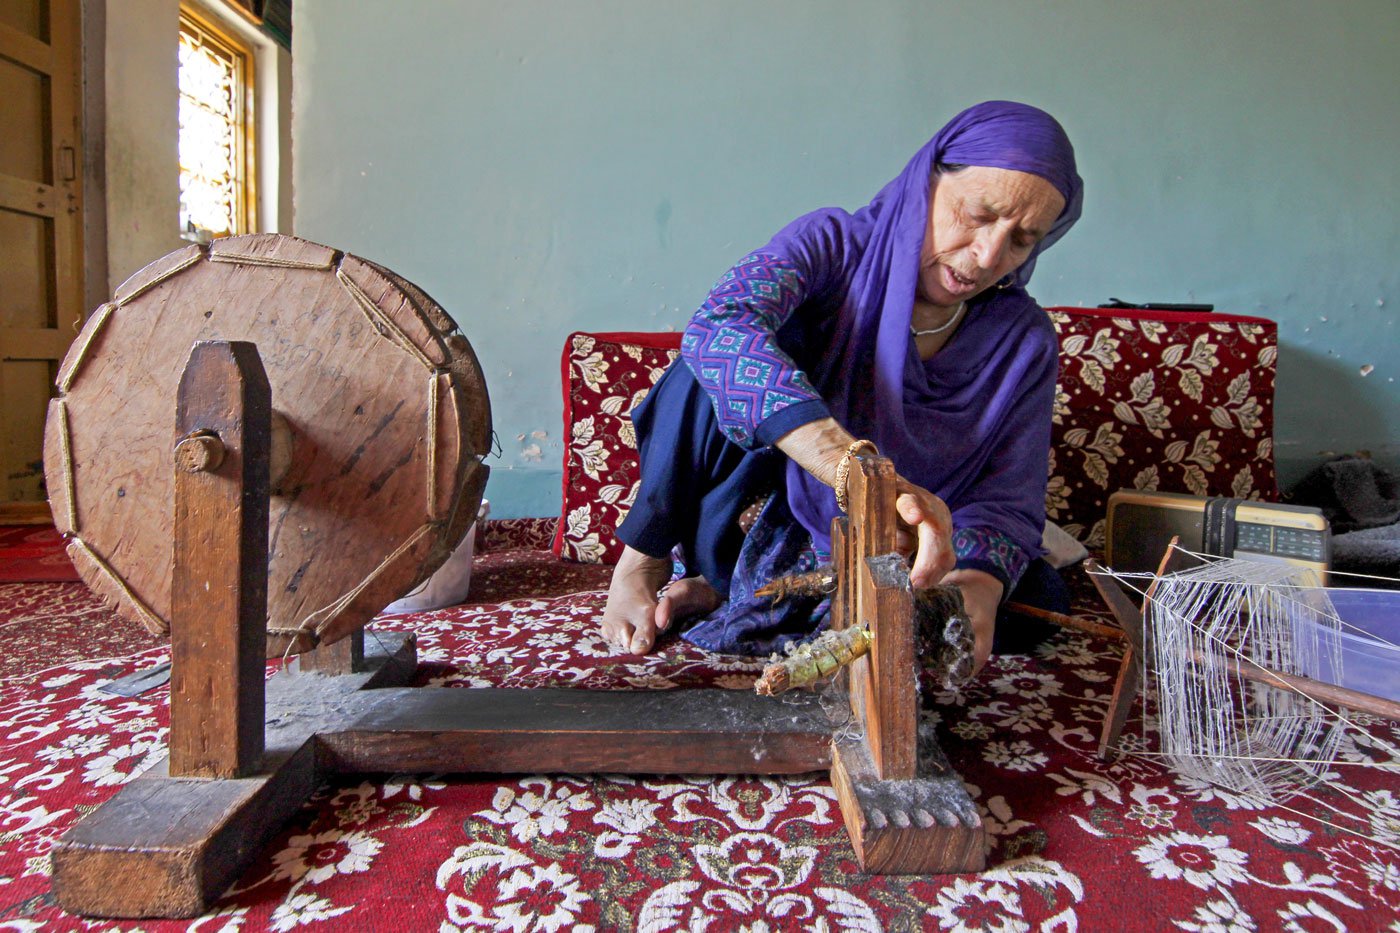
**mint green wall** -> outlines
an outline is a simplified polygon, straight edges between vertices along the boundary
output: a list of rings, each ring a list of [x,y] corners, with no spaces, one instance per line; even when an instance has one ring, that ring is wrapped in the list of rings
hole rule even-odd
[[[1079,228],[1042,260],[1031,291],[1045,304],[1092,304],[1107,298],[1213,301],[1221,310],[1270,316],[1280,323],[1276,453],[1286,483],[1329,452],[1368,447],[1393,467],[1400,456],[1400,54],[1400,5],[1393,0],[1354,0],[1346,4],[1276,0],[1125,2],[757,0],[492,0],[296,0],[294,137],[297,233],[383,262],[428,290],[458,320],[484,361],[502,447],[488,492],[496,516],[551,514],[557,507],[561,457],[558,352],[570,330],[677,329],[726,265],[801,212],[825,205],[861,206],[945,120],[967,104],[990,98],[1020,98],[1057,114],[1076,143],[1088,196]]]

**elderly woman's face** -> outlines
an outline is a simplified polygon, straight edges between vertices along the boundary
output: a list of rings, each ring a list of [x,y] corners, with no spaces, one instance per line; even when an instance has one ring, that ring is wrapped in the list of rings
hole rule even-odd
[[[1066,202],[1052,184],[1037,175],[1011,170],[972,166],[936,178],[920,261],[919,297],[937,306],[953,306],[984,291],[1024,262],[1061,213]]]

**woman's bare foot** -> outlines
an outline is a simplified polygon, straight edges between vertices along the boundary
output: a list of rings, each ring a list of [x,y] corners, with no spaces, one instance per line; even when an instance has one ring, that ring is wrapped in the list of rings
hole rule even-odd
[[[669,559],[651,557],[627,546],[614,570],[601,625],[604,637],[614,647],[637,654],[649,652],[656,641],[656,620],[659,610],[657,593],[671,575],[672,565]]]

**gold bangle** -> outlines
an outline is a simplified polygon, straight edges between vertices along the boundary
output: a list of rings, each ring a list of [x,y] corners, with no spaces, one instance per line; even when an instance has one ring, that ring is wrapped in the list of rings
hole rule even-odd
[[[835,496],[838,507],[842,513],[848,512],[847,485],[851,461],[852,457],[859,451],[866,448],[875,456],[880,455],[876,446],[871,440],[859,439],[849,445],[838,464],[834,488]]]

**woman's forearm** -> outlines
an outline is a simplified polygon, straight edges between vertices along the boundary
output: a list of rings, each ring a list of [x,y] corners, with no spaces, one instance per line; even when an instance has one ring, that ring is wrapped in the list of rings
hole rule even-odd
[[[833,418],[824,418],[801,426],[785,434],[775,442],[775,446],[800,466],[820,481],[829,486],[834,486],[838,467],[842,458],[849,447],[856,439]]]
[[[917,587],[933,586],[954,566],[955,558],[951,545],[952,527],[948,508],[941,498],[897,476],[895,507],[900,523],[896,548],[900,553],[915,557],[910,572],[911,583]],[[789,432],[777,440],[776,446],[791,459],[823,483],[835,487],[840,463],[856,439],[831,417],[811,422]]]

